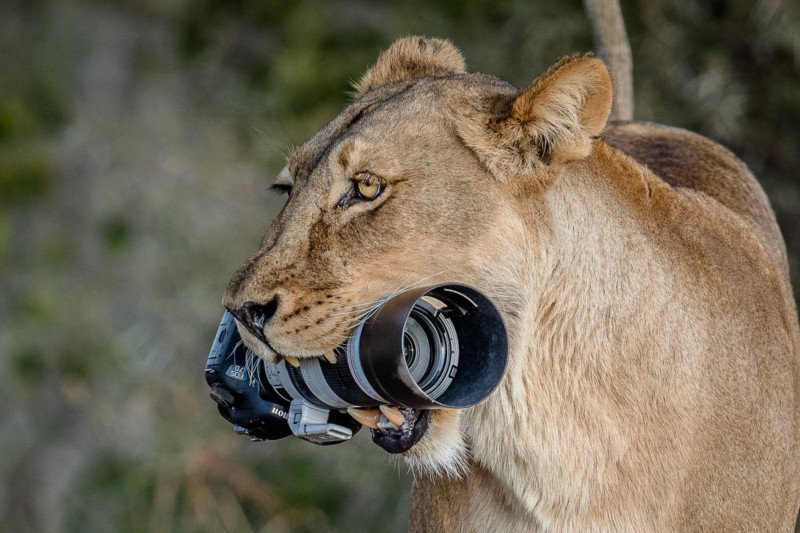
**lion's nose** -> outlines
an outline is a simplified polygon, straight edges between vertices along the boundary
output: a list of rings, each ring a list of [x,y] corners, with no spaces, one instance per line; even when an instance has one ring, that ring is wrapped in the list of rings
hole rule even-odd
[[[231,311],[238,321],[250,330],[260,336],[263,334],[263,328],[276,313],[279,305],[279,296],[275,296],[265,303],[260,303],[252,301],[245,302],[240,308]]]

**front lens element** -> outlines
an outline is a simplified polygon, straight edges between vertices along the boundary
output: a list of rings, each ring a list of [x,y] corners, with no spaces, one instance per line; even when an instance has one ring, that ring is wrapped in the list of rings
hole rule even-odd
[[[417,356],[417,350],[416,345],[412,336],[407,332],[407,331],[404,332],[403,345],[403,355],[406,363],[410,369],[416,368]],[[413,376],[413,370],[412,373]]]
[[[408,319],[403,336],[404,340],[403,344],[405,360],[413,379],[418,383],[422,381],[428,373],[431,362],[431,348],[428,333],[420,322],[414,318],[414,310]]]
[[[432,298],[418,300],[406,321],[403,337],[403,350],[404,358],[412,378],[427,395],[434,399],[447,389],[457,370],[458,360],[458,342],[452,321],[445,315],[446,305]]]

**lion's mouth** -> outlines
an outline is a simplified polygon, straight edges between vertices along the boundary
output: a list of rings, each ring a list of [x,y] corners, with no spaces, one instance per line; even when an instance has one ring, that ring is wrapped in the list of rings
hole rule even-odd
[[[373,442],[388,452],[394,454],[406,452],[419,442],[428,430],[430,415],[430,410],[381,406],[380,409],[365,409],[351,408],[347,411],[356,421],[370,428]],[[263,357],[268,356],[273,359],[283,359],[293,366],[300,367],[300,361],[297,357],[285,355],[279,355],[269,343],[261,330],[254,331],[250,328],[245,328],[252,336],[244,343],[249,347],[257,346],[262,349],[256,351]],[[320,356],[332,364],[336,364],[336,359],[330,360],[327,353]]]
[[[381,406],[380,409],[347,409],[351,416],[357,421],[370,428],[373,442],[388,452],[394,454],[406,452],[414,446],[425,434],[428,428],[430,416],[430,410],[407,408],[400,409],[395,407]]]
[[[388,452],[394,454],[405,452],[412,448],[423,437],[427,430],[429,421],[430,411],[426,410],[408,408],[402,410],[405,418],[404,424],[397,428],[377,428],[371,430],[373,442]]]

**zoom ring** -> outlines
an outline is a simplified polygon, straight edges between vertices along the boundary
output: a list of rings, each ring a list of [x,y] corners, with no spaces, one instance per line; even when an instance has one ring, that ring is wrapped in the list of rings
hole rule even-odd
[[[335,364],[321,364],[322,373],[327,383],[333,392],[340,398],[349,404],[356,406],[364,406],[377,405],[379,402],[369,396],[361,390],[353,377],[347,361],[347,357],[341,351],[337,350],[336,354],[337,360]]]
[[[310,389],[305,382],[299,369],[287,364],[286,366],[287,372],[293,385],[301,395],[304,398],[311,403],[319,407],[326,408],[330,408],[326,404],[319,399]]]

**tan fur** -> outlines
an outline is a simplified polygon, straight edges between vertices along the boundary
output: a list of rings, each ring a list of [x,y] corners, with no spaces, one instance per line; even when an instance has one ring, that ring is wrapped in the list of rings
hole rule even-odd
[[[362,311],[391,291],[446,281],[467,282],[491,296],[503,311],[509,332],[510,358],[507,376],[489,400],[469,410],[434,412],[431,430],[405,456],[416,472],[411,527],[419,531],[625,530],[790,530],[800,502],[798,320],[788,276],[784,245],[765,195],[745,166],[722,147],[687,131],[635,123],[611,124],[597,141],[611,107],[611,85],[605,67],[592,57],[567,58],[522,92],[495,78],[477,74],[453,74],[451,55],[426,55],[429,45],[414,39],[420,50],[391,47],[366,77],[364,94],[293,155],[286,170],[295,188],[258,251],[232,279],[224,302],[231,307],[279,296],[278,312],[263,330],[273,347],[285,355],[315,356],[343,341]],[[379,175],[387,189],[375,202],[338,206],[360,172]],[[394,56],[426,58],[418,69],[391,66],[404,63]],[[245,333],[246,343],[266,354],[264,347]]]
[[[403,79],[462,74],[467,70],[462,54],[453,44],[446,40],[438,39],[426,39],[422,37],[413,36],[396,40],[390,48],[379,57],[375,65],[367,71],[355,87],[358,96],[375,87]]]

